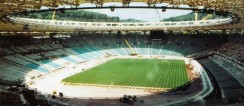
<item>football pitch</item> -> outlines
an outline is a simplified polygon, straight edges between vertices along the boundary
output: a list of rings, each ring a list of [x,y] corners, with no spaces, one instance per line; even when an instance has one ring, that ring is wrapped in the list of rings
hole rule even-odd
[[[105,63],[92,68],[72,76],[63,79],[63,82],[74,83],[90,84],[109,85],[129,86],[144,87],[165,88],[174,88],[182,85],[188,82],[189,81],[186,68],[185,62],[182,60],[174,60],[154,59],[115,59]]]

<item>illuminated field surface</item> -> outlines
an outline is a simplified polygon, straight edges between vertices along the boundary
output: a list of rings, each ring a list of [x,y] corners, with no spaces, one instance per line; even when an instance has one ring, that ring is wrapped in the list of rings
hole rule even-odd
[[[182,85],[188,82],[189,81],[186,68],[185,62],[182,60],[174,60],[154,59],[115,59],[85,71],[69,77],[64,79],[63,82],[74,83],[90,84],[109,85],[129,86],[144,87],[165,88],[174,88]]]

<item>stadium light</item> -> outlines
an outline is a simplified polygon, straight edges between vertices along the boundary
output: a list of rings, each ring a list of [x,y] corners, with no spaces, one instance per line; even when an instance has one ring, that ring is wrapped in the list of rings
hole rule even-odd
[[[112,12],[116,9],[113,8],[116,6],[110,6],[111,13]]]
[[[23,15],[27,16],[29,13],[30,12],[25,11],[24,10]]]
[[[165,12],[167,8],[168,7],[162,6],[162,12]]]
[[[25,30],[29,30],[30,28],[30,26],[31,25],[27,24],[23,26],[24,31]]]
[[[205,10],[207,14],[213,14],[214,10],[212,9],[207,9]]]
[[[65,11],[62,7],[62,9],[59,9],[60,13],[63,13],[61,14],[65,13]]]

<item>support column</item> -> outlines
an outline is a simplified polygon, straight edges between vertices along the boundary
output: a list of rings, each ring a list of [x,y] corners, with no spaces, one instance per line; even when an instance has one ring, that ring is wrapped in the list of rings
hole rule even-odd
[[[198,14],[199,13],[195,12],[195,21],[198,21]]]
[[[52,20],[54,20],[55,19],[56,11],[53,12]]]

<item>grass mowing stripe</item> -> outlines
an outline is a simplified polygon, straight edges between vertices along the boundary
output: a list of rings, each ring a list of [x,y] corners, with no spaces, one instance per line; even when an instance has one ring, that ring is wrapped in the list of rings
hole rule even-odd
[[[122,70],[118,70],[122,72],[120,76],[119,76],[118,77],[116,82],[115,80],[115,84],[118,85],[123,85],[127,86],[127,84],[126,84],[129,76],[127,75],[125,79],[125,76],[121,76],[122,75],[127,74],[129,69],[131,68],[128,68],[132,66],[127,66],[129,67],[124,67],[124,69]],[[126,64],[123,60],[119,60],[122,61],[122,64]]]
[[[135,85],[136,81],[137,83],[138,78],[136,74],[138,74],[136,72],[138,71],[129,71],[132,73],[130,74],[129,75],[130,80],[129,81],[133,84]],[[135,69],[131,69],[129,70],[133,70]],[[132,64],[135,65],[137,64]]]
[[[186,68],[185,64],[183,60],[172,60],[152,59],[115,59],[108,62],[85,71],[77,74],[64,79],[63,82],[69,82],[93,84],[98,84],[109,85],[112,83],[116,85],[129,86],[155,87],[162,88],[172,88],[176,87],[185,83],[189,80],[187,76]]]
[[[156,87],[160,87],[160,81],[156,81],[158,80],[160,76],[159,76],[162,71],[161,71],[159,67],[160,61],[157,60],[156,63],[156,70],[158,74],[157,74],[155,79],[154,82],[156,83]]]
[[[135,70],[138,70],[137,72],[139,71],[138,78],[137,78],[137,83],[136,82],[134,84],[138,86],[143,86],[143,83],[142,82],[143,82],[143,80],[145,79],[143,73],[145,73],[147,69],[147,65],[141,66],[138,64],[137,66],[138,68],[135,68]],[[139,70],[138,69],[139,69]],[[138,83],[139,82],[139,83]]]
[[[166,86],[167,88],[166,84],[166,80],[167,76],[162,75],[165,74],[167,74],[168,67],[164,66],[166,65],[166,61],[162,61],[161,64],[162,64],[160,68],[162,69],[162,73],[160,74],[162,74],[160,80],[161,78],[161,82],[162,81],[160,85],[162,86]]]

